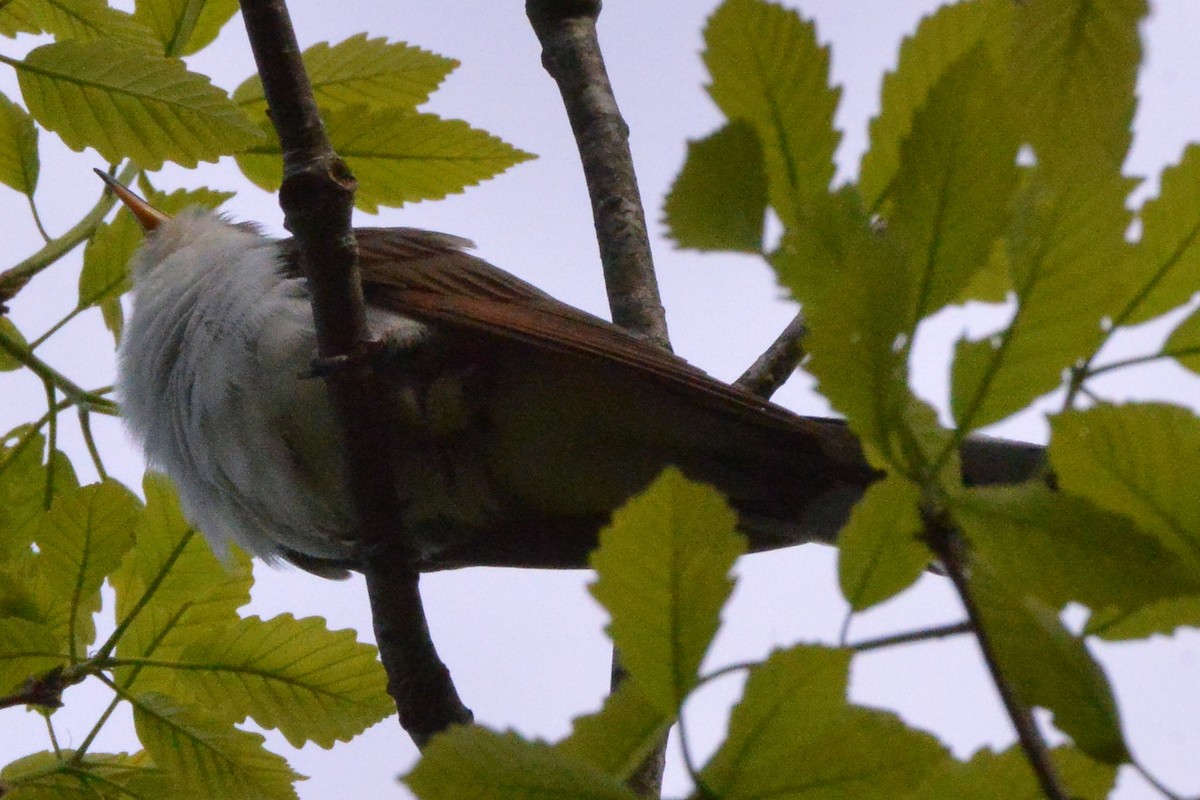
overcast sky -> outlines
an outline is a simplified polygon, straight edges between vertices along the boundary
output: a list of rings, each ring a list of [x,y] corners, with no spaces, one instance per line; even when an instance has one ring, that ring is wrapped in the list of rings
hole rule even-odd
[[[357,219],[360,224],[401,224],[444,230],[474,239],[482,256],[576,305],[607,316],[585,189],[556,88],[541,69],[537,44],[518,2],[340,0],[336,3],[293,3],[300,43],[341,40],[362,31],[420,45],[463,62],[427,108],[489,130],[541,158],[457,197]],[[597,707],[607,688],[609,661],[603,614],[586,593],[587,574],[467,569],[425,578],[423,586],[433,634],[466,702],[484,725],[552,739],[565,735],[572,717]],[[631,127],[634,156],[652,224],[683,157],[686,140],[709,133],[721,120],[702,89],[701,29],[716,0],[608,1],[600,22],[601,37],[620,105]],[[722,379],[735,379],[794,313],[761,263],[751,257],[684,255],[659,236],[653,242],[675,350]],[[897,709],[909,723],[937,733],[963,758],[982,746],[1006,747],[1014,737],[969,640],[898,649],[856,660],[851,691],[857,701]],[[1181,795],[1200,791],[1200,693],[1196,693],[1200,634],[1192,630],[1164,641],[1096,648],[1113,680],[1135,753]],[[837,592],[833,551],[813,546],[742,560],[739,586],[708,666],[763,656],[772,647],[803,641],[835,641],[846,609]],[[1155,191],[1153,176],[1200,135],[1199,2],[1162,0],[1144,33],[1148,48],[1129,174],[1152,177],[1138,194]],[[821,40],[833,43],[833,80],[843,86],[839,180],[853,178],[883,71],[891,65],[898,41],[937,0],[792,0],[787,4],[816,19]],[[310,780],[299,787],[304,798],[405,796],[392,780],[415,760],[415,750],[392,717],[349,745],[295,752],[273,733],[273,744]],[[259,567],[251,613],[320,615],[369,639],[370,623],[362,581],[327,583],[308,575]],[[72,153],[45,135],[39,205],[52,234],[76,222],[99,194],[89,168],[103,165],[95,152]],[[941,579],[925,578],[916,589],[853,622],[852,639],[960,620],[957,602]],[[86,387],[112,382],[111,340],[93,313],[40,350],[46,359]],[[168,169],[155,182],[163,187],[207,185],[241,191],[226,209],[280,231],[281,214],[273,198],[249,186],[228,160],[194,170]],[[13,317],[26,334],[38,334],[74,305],[75,275],[63,267],[58,278],[39,279],[13,303]],[[916,372],[919,392],[944,406],[946,352],[963,326],[987,323],[950,313],[923,335]],[[212,49],[192,62],[229,90],[253,69],[240,19],[233,20]],[[1166,397],[1195,404],[1197,384],[1176,370],[1123,373],[1111,386],[1122,397]],[[688,710],[689,730],[704,754],[716,743],[737,678],[710,687]],[[23,197],[0,188],[4,265],[13,263],[39,246]],[[0,376],[0,431],[42,414],[41,384],[9,373]],[[78,744],[108,697],[81,687],[68,691],[58,730],[64,747]],[[5,711],[0,764],[24,754],[46,738],[36,715]],[[97,429],[112,472],[135,487],[142,466],[115,421],[100,420]],[[775,399],[802,413],[827,413],[827,407],[799,375]],[[1043,442],[1046,428],[1036,412],[1000,428],[1008,436]],[[128,719],[120,718],[96,746],[112,752],[134,748]],[[84,478],[92,478],[77,435],[67,423],[62,434]],[[1154,795],[1125,772],[1117,796],[1126,800]],[[680,768],[668,770],[668,794],[683,795],[688,788]],[[0,40],[0,53],[19,56],[34,42]],[[15,80],[0,72],[0,87],[16,98]],[[1167,330],[1161,326],[1140,333],[1142,343]]]

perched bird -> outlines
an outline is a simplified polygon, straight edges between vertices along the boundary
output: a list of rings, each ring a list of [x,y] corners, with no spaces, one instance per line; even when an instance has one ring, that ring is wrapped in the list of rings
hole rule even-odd
[[[369,330],[384,343],[375,356],[400,444],[393,459],[404,515],[395,524],[424,570],[475,564],[554,567],[581,567],[613,510],[644,487],[668,464],[720,489],[740,515],[741,526],[756,550],[805,539],[831,541],[857,496],[876,478],[844,422],[801,417],[706,375],[682,359],[564,303],[465,251],[470,242],[453,236],[406,228],[356,230]],[[171,219],[101,172],[146,230],[147,240],[132,262],[133,310],[120,344],[118,390],[123,418],[152,464],[173,478],[186,514],[219,551],[231,540],[255,554],[330,576],[355,565],[354,526],[333,415],[322,381],[306,379],[316,349],[313,319],[294,241],[269,239],[255,226],[193,208]],[[1038,450],[1009,443],[973,442],[964,454],[966,477],[979,482],[1017,480],[1035,469]]]

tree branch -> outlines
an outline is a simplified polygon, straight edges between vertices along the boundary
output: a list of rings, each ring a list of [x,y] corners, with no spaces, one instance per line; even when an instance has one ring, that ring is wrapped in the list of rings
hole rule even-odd
[[[601,0],[526,0],[526,13],[542,47],[542,63],[559,87],[579,151],[589,193],[613,323],[666,349],[671,350],[664,312],[655,275],[643,208],[628,141],[628,126],[622,118],[604,64],[596,32],[596,21],[601,9]],[[660,797],[667,739],[665,734],[627,782],[639,797]],[[611,686],[614,690],[627,677],[618,652],[614,647],[611,670]]]
[[[588,186],[613,322],[670,350],[666,322],[654,270],[642,204],[628,142],[628,127],[622,118],[609,81],[596,34],[596,22],[601,6],[600,0],[526,0],[526,13],[542,46],[542,63],[559,87],[581,157],[585,178]]]
[[[945,519],[935,514],[923,514],[927,544],[942,562],[961,600],[990,674],[1017,733],[1019,742],[1047,800],[1069,800],[1069,796],[1059,780],[1056,768],[1050,757],[1049,749],[1037,726],[1030,710],[1017,696],[1014,689],[1001,669],[968,583],[962,540],[957,530]]]
[[[420,747],[435,733],[455,723],[470,723],[472,715],[459,698],[449,674],[438,657],[425,622],[411,550],[399,534],[403,510],[396,494],[391,454],[396,443],[382,388],[367,358],[370,346],[351,218],[355,180],[333,150],[324,131],[284,0],[239,0],[272,119],[282,146],[285,172],[279,198],[288,229],[295,235],[311,294],[319,358],[344,441],[349,488],[360,525],[359,542],[360,565],[366,577],[378,647],[402,724]]]
[[[769,398],[782,386],[795,370],[805,355],[802,343],[807,331],[803,312],[799,312],[777,338],[759,358],[735,381],[734,385],[765,399]]]

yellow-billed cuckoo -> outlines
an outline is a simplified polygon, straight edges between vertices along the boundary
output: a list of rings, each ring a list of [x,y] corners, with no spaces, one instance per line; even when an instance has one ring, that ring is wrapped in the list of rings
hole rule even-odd
[[[832,539],[856,497],[877,477],[841,421],[802,417],[718,381],[681,359],[553,297],[466,252],[469,242],[453,236],[408,228],[356,229],[369,330],[385,344],[376,356],[401,446],[393,456],[404,517],[395,525],[424,570],[481,563],[539,566],[581,566],[610,513],[670,464],[726,493],[755,549],[783,542]],[[313,319],[294,241],[269,239],[252,224],[236,224],[213,212],[192,208],[171,219],[101,172],[148,234],[132,263],[134,306],[120,346],[118,389],[122,415],[152,464],[174,479],[185,513],[219,551],[231,540],[267,560],[284,559],[330,577],[355,564],[354,528],[333,416],[322,382],[302,379],[316,351]],[[1034,470],[1037,448],[979,440],[966,445],[963,470],[971,482],[1015,481]]]

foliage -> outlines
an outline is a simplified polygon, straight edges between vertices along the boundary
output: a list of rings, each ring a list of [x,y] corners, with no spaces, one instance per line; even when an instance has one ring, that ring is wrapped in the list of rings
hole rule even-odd
[[[839,580],[852,609],[860,612],[908,588],[936,558],[951,568],[962,553],[963,598],[978,611],[973,630],[1018,702],[1047,709],[1070,742],[1051,753],[1066,786],[1075,797],[1103,797],[1130,756],[1110,681],[1089,650],[1089,637],[1138,638],[1200,623],[1200,497],[1191,487],[1200,445],[1200,418],[1180,406],[1105,403],[1093,379],[1132,364],[1171,359],[1200,372],[1200,314],[1184,320],[1160,351],[1105,364],[1100,353],[1115,332],[1185,305],[1200,285],[1200,148],[1163,173],[1160,196],[1130,211],[1132,181],[1119,172],[1129,145],[1145,0],[967,0],[939,9],[901,45],[856,183],[832,188],[838,92],[812,22],[767,0],[723,0],[705,29],[709,92],[726,121],[694,144],[665,206],[667,226],[680,247],[760,253],[808,315],[807,368],[888,477],[869,490],[841,536]],[[100,681],[132,708],[142,751],[98,754],[91,746],[108,713],[76,748],[34,753],[0,769],[0,788],[15,797],[292,797],[297,775],[239,722],[277,729],[293,744],[343,742],[391,712],[374,650],[314,619],[240,617],[252,581],[246,555],[220,564],[184,520],[165,480],[148,475],[141,499],[110,479],[82,487],[55,439],[58,414],[74,407],[86,436],[90,414],[115,414],[109,387],[85,390],[41,360],[38,347],[73,316],[98,307],[117,340],[136,224],[103,197],[72,231],[0,276],[0,304],[86,239],[77,306],[65,320],[32,341],[0,317],[0,370],[29,369],[47,385],[48,413],[0,441],[0,697],[52,712],[67,686]],[[406,781],[421,797],[631,797],[623,783],[664,730],[678,724],[689,769],[702,796],[804,798],[1038,796],[1019,749],[957,761],[931,736],[846,699],[854,648],[798,644],[736,668],[748,677],[723,743],[705,765],[693,764],[680,709],[726,670],[703,669],[743,546],[731,511],[714,491],[668,471],[616,515],[593,556],[594,594],[611,614],[610,634],[623,653],[630,679],[561,743],[529,742],[516,735],[462,727],[436,739]],[[96,1],[18,0],[0,5],[0,35],[46,31],[55,40],[5,64],[17,71],[22,102],[0,97],[0,183],[27,196],[37,225],[38,137],[51,131],[74,149],[93,148],[165,210],[224,202],[228,192],[154,192],[145,170],[233,155],[248,179],[269,190],[281,181],[279,147],[264,120],[261,85],[251,76],[231,96],[178,59],[206,45],[234,12],[233,3],[140,2],[131,16]],[[467,124],[416,111],[456,64],[418,48],[361,35],[304,53],[334,142],[361,180],[358,205],[366,211],[460,191],[529,156]],[[1050,396],[1058,398],[1045,474],[1025,485],[987,489],[962,484],[958,450],[969,434]],[[1001,331],[958,342],[948,369],[950,425],[912,391],[908,371],[919,326],[948,305],[1004,302],[1013,314]],[[115,592],[112,636],[95,641],[103,583]],[[1091,612],[1081,634],[1061,621],[1067,603]],[[782,225],[782,236],[767,235],[769,214]]]

